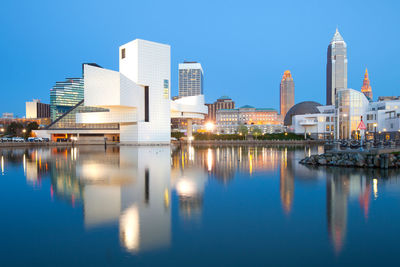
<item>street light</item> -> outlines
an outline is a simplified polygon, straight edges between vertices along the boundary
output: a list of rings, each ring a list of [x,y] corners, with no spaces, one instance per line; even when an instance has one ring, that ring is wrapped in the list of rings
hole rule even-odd
[[[22,132],[25,133],[26,133],[26,129],[23,129]]]
[[[207,122],[205,125],[206,129],[208,132],[212,132],[214,128],[214,123],[210,122]]]
[[[375,123],[373,124],[374,128],[374,144],[376,141],[376,137],[377,127],[377,123]]]

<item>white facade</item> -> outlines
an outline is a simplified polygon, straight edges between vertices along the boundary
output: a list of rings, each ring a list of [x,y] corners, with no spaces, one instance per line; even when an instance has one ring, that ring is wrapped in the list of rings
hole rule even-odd
[[[204,103],[204,95],[184,98],[171,102],[170,97],[170,45],[137,39],[119,47],[119,72],[102,68],[92,64],[84,64],[84,99],[83,104],[86,109],[77,110],[75,124],[78,129],[66,129],[50,128],[46,130],[35,131],[38,136],[49,137],[56,134],[61,135],[75,134],[73,135],[97,133],[103,131],[106,135],[111,132],[107,129],[107,124],[117,125],[111,133],[119,135],[119,139],[122,144],[169,144],[171,139],[171,114],[176,117],[203,119],[208,110]],[[79,129],[80,125],[90,125],[95,123],[97,128],[102,127],[105,129]]]
[[[37,103],[41,101],[35,99],[31,102],[26,102],[26,114],[25,118],[29,119],[33,118],[37,118]]]
[[[335,113],[335,107],[330,105],[331,106],[319,106],[317,107],[320,113],[310,114],[296,115],[292,117],[292,124],[290,127],[291,131],[297,134],[302,134],[310,136],[314,138],[333,138],[336,118]]]
[[[134,96],[140,100],[137,106],[137,124],[120,124],[120,139],[122,143],[129,143],[133,142],[142,143],[170,143],[170,121],[170,46],[153,42],[138,39],[121,46],[119,49],[119,62],[120,73],[144,88]],[[148,121],[145,117],[145,90],[147,86],[149,91],[148,102]]]
[[[363,121],[367,128],[366,133],[396,132],[400,132],[400,99],[387,100],[383,100],[375,102],[369,102],[363,93],[352,89],[340,89],[337,95],[337,107],[333,106],[323,106],[317,107],[321,113],[298,115],[292,116],[292,124],[289,129],[297,134],[306,134],[316,138],[324,138],[347,139],[354,138],[362,117]],[[336,119],[339,115],[339,120]]]
[[[205,104],[204,95],[197,95],[195,96],[191,96],[179,98],[171,102],[171,117],[174,118],[199,119],[204,119],[204,115],[208,113],[208,109]]]
[[[384,101],[371,102],[366,113],[365,120],[365,124],[368,131],[373,132],[376,130],[376,132],[390,132],[399,131],[400,127],[400,100],[390,100]]]

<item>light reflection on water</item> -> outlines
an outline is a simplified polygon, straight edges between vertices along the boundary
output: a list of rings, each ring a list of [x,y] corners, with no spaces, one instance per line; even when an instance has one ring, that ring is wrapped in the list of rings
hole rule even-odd
[[[298,161],[304,156],[321,152],[321,147],[213,147],[196,148],[192,146],[174,147],[132,147],[128,146],[110,147],[105,151],[103,147],[85,146],[73,148],[27,149],[1,150],[1,172],[3,176],[13,171],[12,166],[21,166],[28,185],[43,191],[42,182],[50,179],[49,194],[51,198],[68,204],[77,209],[81,209],[83,213],[82,223],[88,232],[117,225],[120,245],[126,252],[133,255],[163,249],[171,249],[174,245],[174,229],[183,227],[176,218],[181,219],[184,224],[196,223],[201,225],[205,220],[207,191],[222,185],[228,192],[235,179],[277,179],[277,188],[270,188],[272,197],[276,191],[280,197],[271,201],[280,205],[281,213],[284,218],[290,219],[296,211],[296,200],[300,209],[304,209],[302,197],[295,198],[297,191],[302,196],[317,184],[325,187],[325,199],[315,199],[326,203],[325,212],[316,215],[326,219],[326,233],[332,245],[332,252],[337,255],[345,250],[349,219],[349,203],[356,201],[365,221],[369,219],[371,201],[379,199],[378,190],[382,183],[398,189],[398,175],[396,171],[363,170],[332,168],[315,168],[299,165]],[[242,209],[252,209],[246,205],[246,195],[239,194],[235,197],[243,198],[243,206],[236,207],[239,217]],[[245,231],[238,225],[236,231]],[[257,188],[252,188],[253,192],[257,192]],[[175,206],[177,214],[172,212]],[[214,239],[210,236],[210,242]]]

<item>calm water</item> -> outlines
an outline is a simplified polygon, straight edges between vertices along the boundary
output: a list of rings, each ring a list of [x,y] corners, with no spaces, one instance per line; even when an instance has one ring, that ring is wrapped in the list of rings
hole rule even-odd
[[[176,147],[109,147],[105,152],[104,147],[91,147],[73,148],[27,149],[0,150],[1,171],[0,176],[0,266],[45,266],[91,266],[150,265],[154,266],[177,265],[297,265],[393,265],[399,262],[400,218],[400,172],[330,168],[312,168],[300,165],[298,161],[306,155],[321,152],[321,147],[222,147],[216,148]]]

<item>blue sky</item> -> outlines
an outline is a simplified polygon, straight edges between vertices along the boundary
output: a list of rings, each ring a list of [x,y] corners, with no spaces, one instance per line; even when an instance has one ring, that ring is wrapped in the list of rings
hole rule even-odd
[[[81,1],[8,1],[1,4],[0,29],[0,74],[1,95],[0,100],[0,112],[11,112],[24,117],[26,101],[36,98],[49,103],[49,91],[55,82],[71,76],[81,76],[81,62],[95,62],[106,68],[118,70],[118,46],[137,38],[170,44],[172,53],[171,68],[171,80],[172,96],[178,93],[177,64],[185,60],[202,62],[205,76],[205,93],[207,102],[211,102],[222,95],[230,95],[239,106],[249,104],[254,106],[279,108],[279,83],[284,71],[290,69],[295,82],[295,103],[311,99],[325,105],[326,50],[337,25],[348,46],[348,87],[360,90],[365,69],[368,66],[374,98],[379,95],[400,95],[400,82],[398,78],[400,69],[398,47],[400,39],[400,1],[339,1],[251,1],[171,1],[117,1]]]

